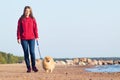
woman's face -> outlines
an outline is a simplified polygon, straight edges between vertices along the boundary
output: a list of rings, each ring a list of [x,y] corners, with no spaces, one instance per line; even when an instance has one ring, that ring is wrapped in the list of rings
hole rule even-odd
[[[30,13],[30,9],[28,8],[26,8],[25,12],[25,16],[28,17],[29,17]]]

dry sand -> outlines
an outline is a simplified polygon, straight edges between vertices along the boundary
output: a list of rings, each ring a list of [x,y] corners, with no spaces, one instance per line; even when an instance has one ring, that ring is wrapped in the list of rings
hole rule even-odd
[[[56,66],[56,67],[53,72],[54,73],[44,73],[46,72],[42,69],[41,64],[37,64],[37,66],[39,70],[39,72],[35,73],[36,72],[26,73],[26,68],[25,64],[0,64],[0,80],[120,80],[120,73],[99,73],[87,72],[83,70],[87,67],[86,66],[82,67],[83,66]]]

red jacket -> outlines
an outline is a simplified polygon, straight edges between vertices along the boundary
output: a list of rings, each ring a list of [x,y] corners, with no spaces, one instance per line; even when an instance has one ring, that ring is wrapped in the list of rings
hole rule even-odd
[[[18,21],[17,34],[17,39],[21,39],[28,40],[38,38],[38,32],[37,25],[35,19],[33,19],[30,17],[26,18],[20,19]]]

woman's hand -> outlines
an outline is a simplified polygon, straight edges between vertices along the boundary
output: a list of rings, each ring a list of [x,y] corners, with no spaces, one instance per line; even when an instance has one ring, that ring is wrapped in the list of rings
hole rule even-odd
[[[40,39],[38,38],[34,39],[37,41]]]
[[[21,39],[19,39],[16,41],[20,44],[21,43]]]

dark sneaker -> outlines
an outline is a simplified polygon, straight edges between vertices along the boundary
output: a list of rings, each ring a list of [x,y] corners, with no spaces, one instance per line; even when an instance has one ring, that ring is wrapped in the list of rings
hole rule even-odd
[[[32,67],[32,69],[34,72],[38,72],[38,69],[36,67]]]
[[[30,67],[27,71],[27,73],[30,73],[31,72],[31,68]]]

